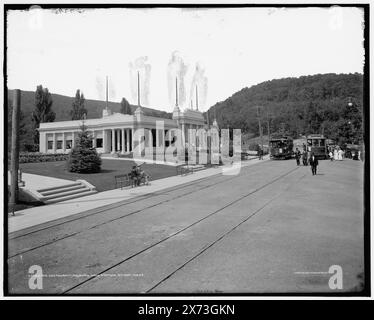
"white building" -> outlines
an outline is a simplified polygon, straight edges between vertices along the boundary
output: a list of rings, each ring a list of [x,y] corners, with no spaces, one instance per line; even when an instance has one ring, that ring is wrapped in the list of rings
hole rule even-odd
[[[164,128],[164,135],[168,138],[166,144],[172,140],[173,130],[180,128],[187,142],[188,138],[187,130],[204,128],[204,119],[203,115],[200,111],[189,109],[182,111],[177,107],[174,108],[172,119],[153,117],[145,115],[141,107],[138,107],[134,115],[127,115],[119,113],[112,113],[109,109],[104,109],[102,118],[84,120],[84,124],[93,138],[93,145],[99,153],[119,153],[123,154],[133,152],[135,143],[134,132],[138,129],[148,129],[152,131],[153,137],[152,145],[146,141],[146,146],[156,147],[156,121],[162,121]],[[75,144],[75,140],[81,130],[82,120],[76,120],[72,121],[63,121],[40,123],[39,132],[40,138],[39,151],[43,153],[68,153]]]

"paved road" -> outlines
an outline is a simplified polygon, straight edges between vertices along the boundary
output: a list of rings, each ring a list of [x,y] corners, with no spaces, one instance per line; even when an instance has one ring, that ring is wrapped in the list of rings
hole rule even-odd
[[[319,174],[312,177],[310,167],[296,167],[294,161],[267,161],[242,169],[239,175],[231,176],[219,175],[174,188],[168,189],[109,208],[96,210],[73,216],[68,220],[29,231],[11,234],[9,242],[9,289],[11,293],[55,293],[76,294],[99,293],[205,293],[228,292],[236,293],[289,292],[333,292],[328,285],[330,265],[340,265],[343,271],[343,291],[358,291],[363,283],[363,167],[361,162],[348,160],[339,162],[320,161]],[[44,273],[42,290],[30,290],[28,286],[28,268],[33,265],[40,265]]]

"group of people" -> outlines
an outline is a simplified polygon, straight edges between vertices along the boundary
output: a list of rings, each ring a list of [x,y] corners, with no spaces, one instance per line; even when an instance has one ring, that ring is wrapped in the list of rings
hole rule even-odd
[[[295,156],[298,167],[300,164],[300,159],[302,159],[302,162],[304,166],[307,166],[308,164],[308,155],[306,150],[305,148],[302,152],[297,148],[296,147]]]
[[[339,146],[338,146],[333,149],[330,149],[329,152],[329,157],[331,161],[332,161],[336,160],[341,161],[343,160],[344,152]]]
[[[134,186],[139,186],[142,180],[144,181],[144,183],[148,185],[149,183],[149,177],[147,173],[142,169],[141,165],[134,165],[132,168],[130,175],[133,187]]]
[[[316,175],[317,173],[318,160],[316,156],[315,156],[313,152],[312,151],[308,160],[308,154],[305,147],[302,152],[297,148],[296,147],[295,155],[297,166],[301,165],[300,164],[300,159],[302,158],[303,165],[306,166],[307,166],[309,162],[310,167],[311,165],[312,175]]]

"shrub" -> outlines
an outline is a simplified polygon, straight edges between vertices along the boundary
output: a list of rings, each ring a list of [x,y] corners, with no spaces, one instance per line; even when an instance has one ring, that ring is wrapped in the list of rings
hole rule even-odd
[[[76,141],[75,146],[71,151],[70,155],[67,161],[67,167],[70,172],[87,173],[95,173],[100,172],[101,168],[101,159],[95,148],[92,147],[92,137],[89,136],[84,125],[82,125],[81,130]]]

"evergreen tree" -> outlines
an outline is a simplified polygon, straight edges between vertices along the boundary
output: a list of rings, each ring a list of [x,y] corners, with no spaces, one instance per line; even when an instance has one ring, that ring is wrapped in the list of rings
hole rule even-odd
[[[131,107],[128,101],[124,98],[122,98],[121,105],[120,113],[121,112],[123,114],[127,114],[131,115],[132,114]]]
[[[35,108],[31,115],[32,117],[33,128],[34,142],[35,144],[39,144],[39,134],[38,130],[40,123],[45,122],[53,122],[55,119],[55,114],[52,110],[52,106],[53,102],[52,97],[47,88],[43,88],[42,85],[38,85],[35,94]]]
[[[68,171],[72,172],[85,173],[95,173],[100,172],[101,168],[101,159],[95,148],[93,148],[92,143],[92,137],[88,134],[86,126],[83,124],[81,127],[81,131],[78,135],[78,138],[76,139],[74,148],[71,151],[67,163]]]
[[[86,114],[87,116],[87,111],[84,106],[85,100],[83,93],[80,93],[80,92],[79,88],[76,92],[75,98],[72,105],[72,110],[70,111],[71,119],[74,120],[81,120],[83,119],[83,115]]]

